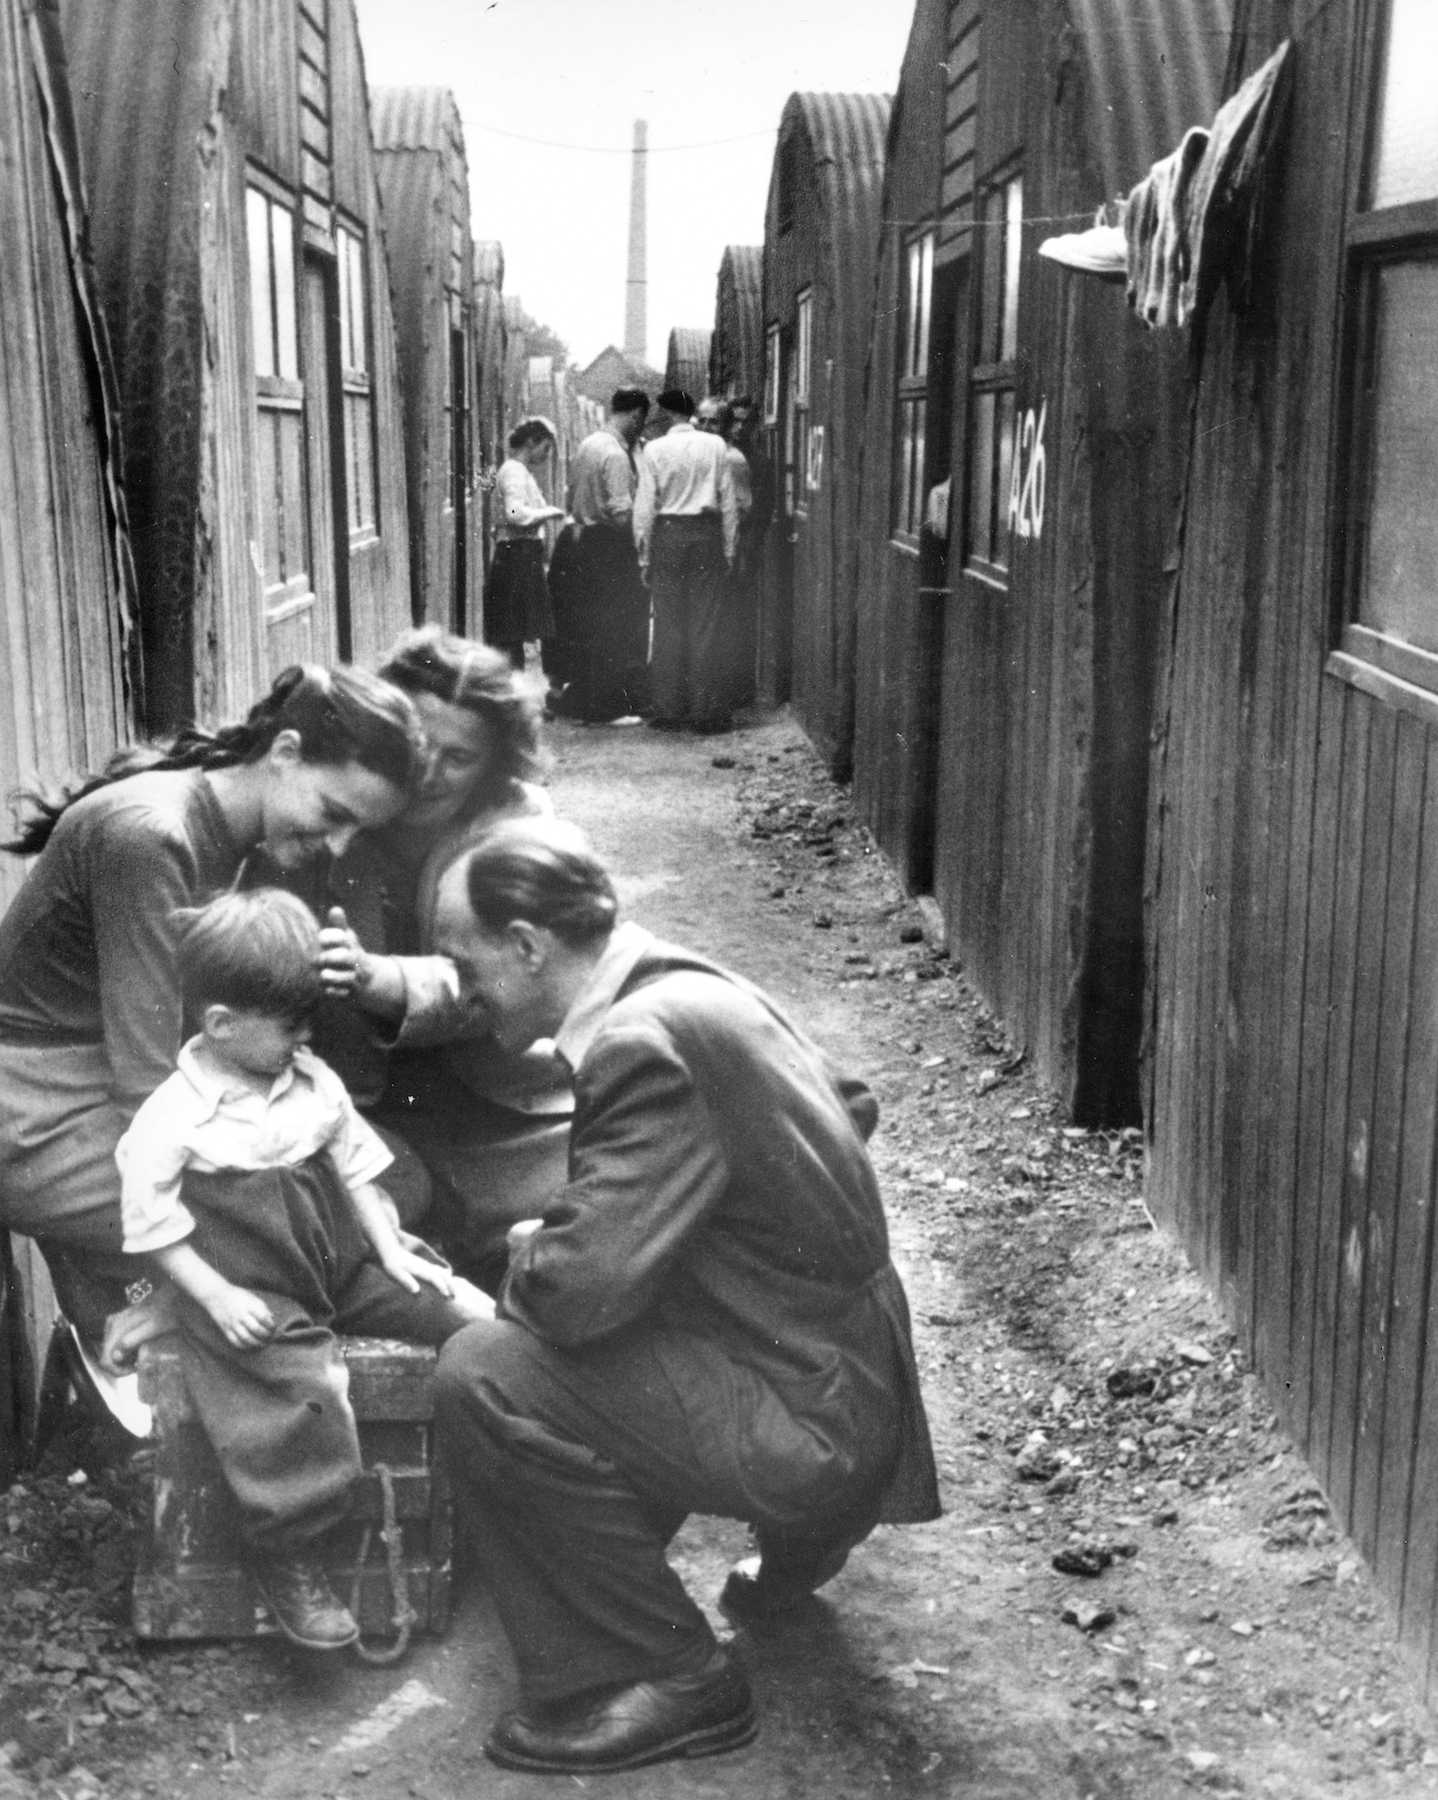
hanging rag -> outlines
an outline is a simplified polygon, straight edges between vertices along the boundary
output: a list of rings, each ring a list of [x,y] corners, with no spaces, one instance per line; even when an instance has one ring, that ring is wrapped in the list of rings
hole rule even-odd
[[[1209,132],[1195,126],[1188,131],[1176,150],[1152,166],[1148,174],[1130,193],[1125,213],[1128,304],[1151,329],[1178,323],[1180,294],[1190,272],[1191,246],[1187,232],[1188,194],[1209,146]]]
[[[1118,201],[1114,209],[1119,223],[1110,223],[1108,206],[1100,207],[1091,226],[1084,231],[1057,235],[1044,240],[1038,247],[1038,255],[1071,269],[1109,281],[1125,281],[1127,272],[1127,248],[1122,221],[1126,202]]]
[[[1222,106],[1214,119],[1202,165],[1186,191],[1184,234],[1190,249],[1188,270],[1178,299],[1178,323],[1186,323],[1225,268],[1245,290],[1262,224],[1261,171],[1285,115],[1292,82],[1292,40],[1285,40],[1267,61],[1254,71]]]

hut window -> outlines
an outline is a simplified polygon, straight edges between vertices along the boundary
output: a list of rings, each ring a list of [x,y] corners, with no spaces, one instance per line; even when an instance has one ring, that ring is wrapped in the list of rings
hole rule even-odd
[[[1010,552],[1010,491],[1014,471],[1019,295],[1022,237],[1023,177],[1016,175],[991,183],[981,201],[977,242],[979,283],[976,357],[971,376],[970,441],[966,519],[966,564],[977,573],[999,581],[1006,581]]]
[[[931,228],[902,246],[903,273],[896,451],[894,532],[901,538],[917,542],[923,518],[927,461],[926,426],[931,304],[935,234]]]
[[[308,506],[305,482],[303,428],[304,388],[299,378],[295,254],[296,223],[293,208],[258,186],[247,186],[247,221],[253,347],[256,387],[263,580],[267,606],[304,596],[310,591]]]
[[[338,271],[346,488],[350,536],[375,536],[377,519],[369,324],[364,239],[358,232],[337,224],[336,237]]]
[[[771,428],[778,425],[780,411],[781,335],[779,326],[770,326],[766,334],[766,347],[764,401],[764,423]]]
[[[1350,517],[1348,577],[1352,620],[1343,648],[1415,684],[1438,690],[1438,509],[1433,504],[1438,452],[1438,114],[1432,106],[1431,72],[1438,49],[1438,11],[1429,0],[1391,0],[1378,68],[1377,114],[1364,200],[1350,227],[1356,284],[1357,350]]]
[[[822,433],[817,446],[813,440],[813,428],[810,424],[813,328],[813,291],[806,291],[797,298],[796,352],[794,367],[794,431],[797,456],[802,460],[803,478],[799,485],[798,506],[804,507],[806,494],[819,488],[822,472]]]

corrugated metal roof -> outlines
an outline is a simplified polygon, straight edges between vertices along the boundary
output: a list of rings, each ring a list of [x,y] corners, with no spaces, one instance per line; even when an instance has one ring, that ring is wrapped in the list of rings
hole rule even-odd
[[[674,327],[669,334],[664,382],[666,387],[681,387],[697,401],[708,394],[711,329]]]
[[[787,101],[781,118],[778,156],[786,139],[801,135],[806,142],[825,216],[822,234],[831,260],[829,276],[836,294],[855,289],[854,316],[867,309],[873,257],[877,246],[888,128],[892,107],[892,95],[795,93]],[[856,344],[857,354],[862,358],[862,344]]]
[[[875,175],[882,172],[892,96],[875,94],[796,93],[787,101],[780,130],[795,112],[802,116],[816,162],[828,161],[852,174],[855,191]]]
[[[730,245],[725,248],[718,273],[715,325],[710,352],[710,390],[721,394],[731,389],[756,395],[763,381],[763,337],[762,308],[763,246]]]
[[[1088,88],[1091,144],[1107,198],[1127,192],[1158,159],[1176,147],[1187,127],[1208,123],[1219,106],[1233,18],[1233,0],[1068,0],[1070,17]]]
[[[502,242],[498,240],[476,240],[473,245],[474,280],[477,286],[481,284],[502,288],[504,277],[504,254]]]
[[[376,150],[446,150],[452,145],[463,148],[463,135],[457,103],[451,90],[441,86],[371,86],[370,94],[373,137]]]

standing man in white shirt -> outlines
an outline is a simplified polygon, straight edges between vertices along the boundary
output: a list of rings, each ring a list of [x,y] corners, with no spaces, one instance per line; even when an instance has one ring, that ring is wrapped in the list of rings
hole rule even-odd
[[[651,672],[654,728],[723,731],[731,724],[724,608],[724,578],[736,555],[739,518],[736,490],[723,439],[694,429],[695,402],[683,390],[671,389],[660,395],[658,406],[666,431],[647,445],[640,461],[633,530],[640,564],[649,582],[653,609]]]
[[[637,476],[635,448],[649,412],[649,398],[641,389],[625,388],[613,393],[606,425],[580,442],[571,466],[569,510],[577,537],[566,585],[573,598],[565,620],[565,669],[571,677],[559,709],[568,716],[599,723],[636,711],[648,650],[648,598],[639,575],[632,529]]]

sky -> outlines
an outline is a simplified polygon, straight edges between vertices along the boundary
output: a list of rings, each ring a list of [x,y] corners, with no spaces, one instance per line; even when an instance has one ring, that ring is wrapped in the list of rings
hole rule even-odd
[[[580,366],[610,343],[622,344],[633,120],[648,121],[648,360],[662,371],[670,328],[712,325],[718,266],[726,244],[760,244],[775,135],[785,100],[795,90],[893,92],[914,8],[910,0],[518,0],[356,0],[369,85],[447,84],[456,96],[465,131],[474,236],[502,240],[505,254],[505,290],[562,337]]]

